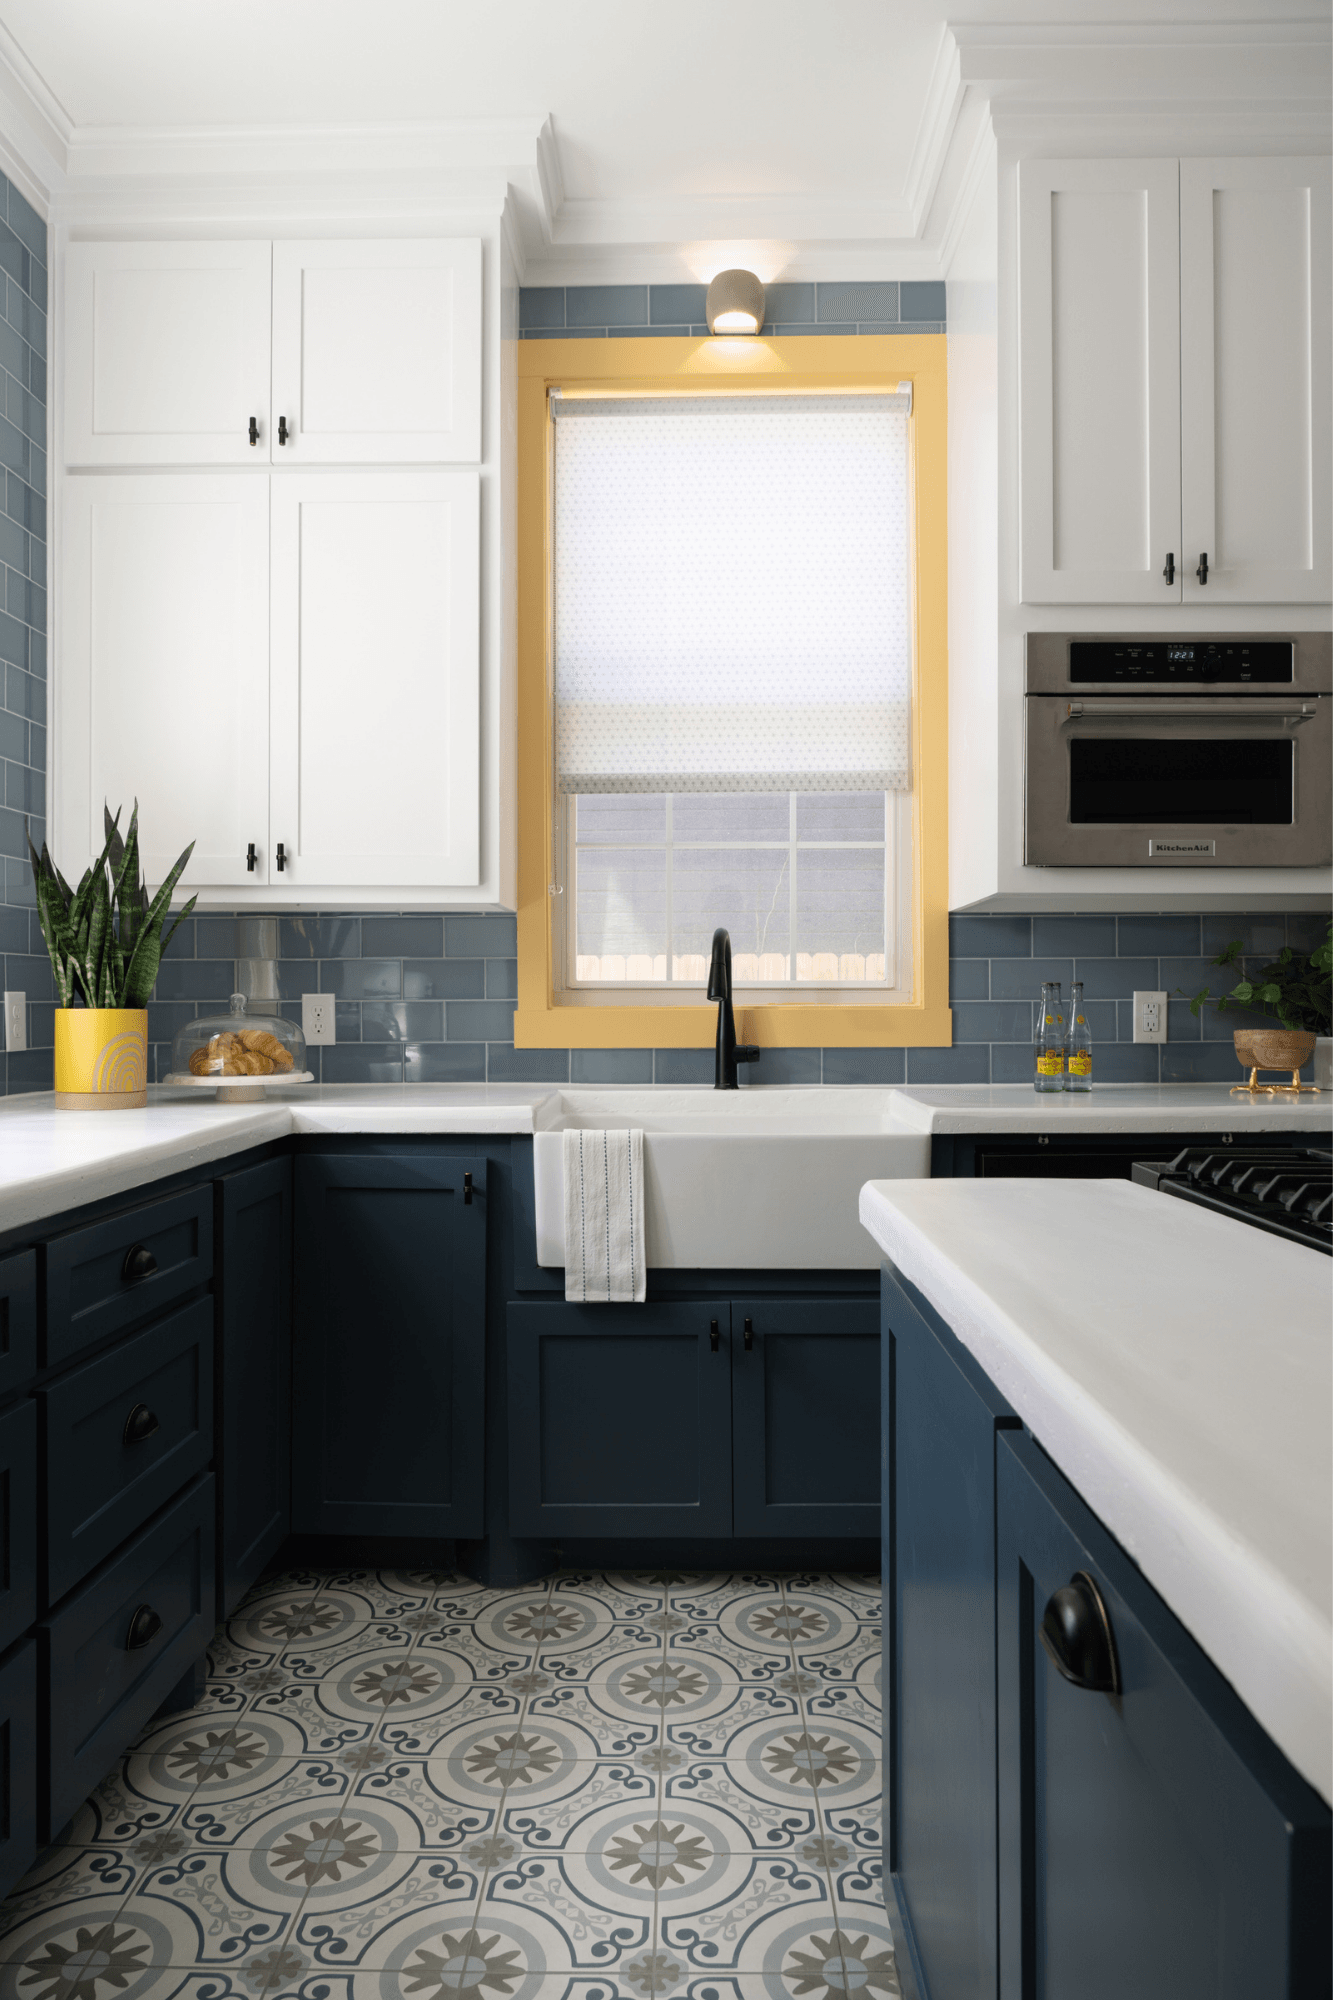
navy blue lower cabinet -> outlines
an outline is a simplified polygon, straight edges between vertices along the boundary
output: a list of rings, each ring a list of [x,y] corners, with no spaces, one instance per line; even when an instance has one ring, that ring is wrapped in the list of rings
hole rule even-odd
[[[31,1626],[37,1614],[38,1568],[37,1510],[37,1408],[31,1397],[20,1401],[0,1419],[0,1652],[7,1648]]]
[[[289,1534],[291,1522],[291,1340],[292,1162],[284,1157],[222,1177],[215,1183],[218,1260],[217,1270],[218,1560],[219,1620],[227,1617]]]
[[[37,1746],[38,1724],[37,1679],[37,1646],[28,1638],[0,1667],[0,1897],[5,1896],[30,1866],[37,1850]]]
[[[23,1387],[37,1370],[37,1258],[35,1250],[28,1249],[0,1259],[0,1396]]]
[[[484,1434],[486,1157],[331,1155],[302,1156],[296,1163],[296,1271],[293,1408],[293,1531],[311,1534],[478,1538],[484,1533]]]
[[[39,1786],[39,1838],[51,1841],[208,1646],[215,1628],[214,1487],[209,1475],[179,1497],[37,1628],[47,1719],[44,1784]]]
[[[733,1321],[727,1301],[702,1303],[583,1306],[564,1302],[510,1305],[507,1317],[511,1531],[520,1536],[603,1538],[635,1536],[726,1537],[732,1532],[731,1396],[729,1342]]]
[[[892,1874],[929,2000],[973,2000],[997,1991],[994,1567],[994,1472],[997,1428],[1018,1422],[1011,1409],[921,1296],[886,1269],[882,1281],[885,1553],[886,1877]]]
[[[1256,1995],[1324,2000],[1330,1989],[1330,1815],[1144,1578],[1029,1436],[1000,1438],[997,1456],[1001,2000],[1127,2000],[1252,2000]],[[1038,1639],[1043,1612],[1051,1595],[1080,1572],[1093,1579],[1108,1612],[1123,1690],[1119,1695],[1093,1691],[1061,1677]]]
[[[732,1394],[733,1520],[735,1536],[877,1537],[880,1532],[880,1308],[877,1301],[850,1298],[792,1302],[759,1297],[731,1301],[731,1382]]]

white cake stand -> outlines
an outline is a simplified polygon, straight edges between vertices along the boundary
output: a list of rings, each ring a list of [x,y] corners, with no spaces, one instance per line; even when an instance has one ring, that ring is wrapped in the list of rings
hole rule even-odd
[[[265,1076],[228,1077],[216,1075],[197,1076],[192,1073],[171,1073],[163,1081],[166,1086],[214,1090],[218,1102],[232,1104],[262,1101],[268,1092],[277,1088],[314,1082],[313,1073],[288,1071]]]

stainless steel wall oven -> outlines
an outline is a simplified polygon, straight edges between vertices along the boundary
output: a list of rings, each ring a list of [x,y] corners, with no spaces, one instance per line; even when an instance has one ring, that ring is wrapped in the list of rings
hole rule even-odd
[[[1333,861],[1333,638],[1327,633],[1246,636],[1072,635],[1029,633],[1026,642],[1024,861],[1038,866],[1307,867]]]

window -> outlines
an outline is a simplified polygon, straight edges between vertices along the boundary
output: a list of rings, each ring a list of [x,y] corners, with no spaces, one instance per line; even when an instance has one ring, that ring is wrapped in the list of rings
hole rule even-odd
[[[907,427],[910,395],[554,398],[554,783],[566,913],[563,986],[656,985],[672,1000],[705,982],[713,928],[731,931],[735,986],[876,988],[887,998],[901,964],[896,856],[911,827],[894,800],[909,789],[910,635]]]
[[[550,341],[519,346],[519,1047],[702,1046],[713,1032],[704,996],[712,933],[719,924],[731,933],[734,983],[747,1037],[763,1046],[947,1043],[947,809],[945,797],[944,341],[937,336],[772,341]]]

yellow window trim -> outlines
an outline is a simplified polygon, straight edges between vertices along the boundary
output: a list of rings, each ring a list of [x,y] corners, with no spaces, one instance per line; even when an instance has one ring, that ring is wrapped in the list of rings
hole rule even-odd
[[[513,1037],[518,1047],[709,1047],[715,1038],[714,1006],[564,1004],[553,985],[553,814],[551,808],[551,430],[548,391],[555,386],[567,393],[696,393],[712,384],[729,391],[746,382],[794,391],[884,392],[909,379],[913,384],[914,576],[916,640],[913,695],[913,1002],[886,1004],[770,1003],[738,1007],[738,1035],[762,1047],[949,1046],[952,1038],[948,993],[946,342],[943,335],[720,339],[598,339],[518,342],[518,634],[517,709],[518,866],[518,1002]]]

